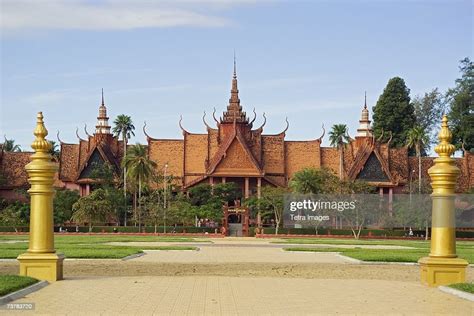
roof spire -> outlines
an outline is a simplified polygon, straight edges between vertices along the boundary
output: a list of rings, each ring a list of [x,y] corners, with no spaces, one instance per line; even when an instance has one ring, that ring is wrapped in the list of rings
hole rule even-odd
[[[232,82],[231,95],[228,106],[227,105],[227,110],[224,114],[223,118],[221,122],[233,123],[234,119],[235,119],[237,123],[248,123],[248,120],[244,111],[242,111],[242,107],[240,104],[238,85],[237,79],[236,68],[236,54],[234,48],[233,65],[233,75]]]
[[[236,57],[235,48],[234,50],[234,63],[233,78],[235,79],[237,78],[236,71]]]
[[[99,114],[97,118],[96,133],[96,134],[100,133],[101,134],[109,134],[110,132],[110,127],[108,123],[109,116],[108,118],[107,114],[107,110],[105,106],[103,87],[102,89],[102,93],[101,104],[99,107]]]
[[[372,130],[370,124],[371,122],[369,118],[369,111],[367,108],[367,101],[366,92],[365,90],[364,107],[362,111],[361,118],[359,121],[359,127],[357,130],[357,137],[371,137],[372,135]]]

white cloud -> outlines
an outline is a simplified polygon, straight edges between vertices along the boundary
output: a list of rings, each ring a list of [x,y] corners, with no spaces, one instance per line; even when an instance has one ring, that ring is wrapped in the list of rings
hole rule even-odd
[[[233,24],[229,19],[209,14],[209,11],[215,12],[233,5],[254,3],[257,1],[245,0],[234,1],[226,0],[209,0],[147,1],[140,0],[136,1],[127,0],[117,1],[98,1],[94,2],[81,0],[1,0],[1,27],[3,32],[46,29],[46,30],[63,29],[90,30],[122,30],[138,28],[165,27],[190,26],[199,27],[219,27]]]

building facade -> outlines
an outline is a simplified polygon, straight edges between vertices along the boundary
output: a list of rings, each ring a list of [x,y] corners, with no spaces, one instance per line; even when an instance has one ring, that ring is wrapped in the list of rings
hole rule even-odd
[[[408,147],[392,148],[389,141],[382,142],[374,137],[366,101],[363,107],[356,134],[342,152],[333,147],[321,146],[325,131],[323,126],[321,136],[310,140],[296,141],[286,140],[286,132],[289,127],[288,121],[285,129],[278,134],[264,134],[266,116],[261,126],[254,126],[256,115],[255,109],[251,119],[240,104],[237,75],[234,67],[230,97],[227,107],[221,116],[217,118],[214,110],[212,126],[207,123],[204,114],[203,121],[207,129],[207,133],[200,134],[188,132],[182,125],[181,118],[178,124],[182,131],[183,137],[179,139],[163,139],[150,136],[143,127],[147,140],[149,158],[157,164],[157,168],[162,169],[166,164],[168,174],[173,175],[177,185],[185,191],[192,187],[202,183],[210,184],[232,182],[240,186],[244,197],[261,195],[261,187],[266,185],[286,187],[294,174],[304,168],[328,168],[342,178],[350,180],[364,180],[377,187],[380,193],[389,195],[400,192],[412,181],[417,181],[418,159],[408,155]],[[55,186],[77,190],[83,195],[89,194],[95,181],[91,174],[95,165],[109,164],[118,178],[121,172],[120,165],[124,152],[124,143],[112,134],[103,95],[95,131],[91,136],[84,127],[87,139],[82,139],[76,129],[77,143],[65,143],[58,137],[61,148],[58,173]],[[0,196],[14,198],[15,189],[28,187],[27,176],[24,167],[28,162],[31,153],[26,152],[16,153],[6,152],[0,149],[0,170],[3,179],[0,183]],[[461,171],[457,191],[463,192],[474,186],[474,155],[466,151],[463,157],[455,159]],[[433,157],[422,157],[423,178],[428,179],[427,169],[433,164]]]

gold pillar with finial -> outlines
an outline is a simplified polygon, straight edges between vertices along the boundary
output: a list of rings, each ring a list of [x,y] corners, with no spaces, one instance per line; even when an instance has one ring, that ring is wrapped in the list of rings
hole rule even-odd
[[[37,120],[36,127],[34,131],[35,139],[31,146],[34,151],[29,163],[25,167],[29,177],[28,181],[32,187],[28,190],[31,197],[30,219],[29,247],[26,253],[19,255],[17,259],[20,263],[20,275],[30,276],[42,280],[55,281],[63,279],[63,264],[64,256],[55,252],[54,245],[53,216],[54,176],[58,169],[57,165],[52,162],[52,157],[49,152],[51,148],[51,144],[46,139],[48,132],[44,125],[43,119],[43,115],[40,111],[37,115]]]
[[[432,198],[432,222],[431,245],[429,257],[424,257],[419,260],[421,271],[421,279],[422,283],[430,286],[437,286],[465,282],[465,273],[468,262],[457,257],[456,253],[455,224],[455,207],[454,205],[456,180],[460,173],[460,169],[456,165],[454,159],[450,156],[455,152],[455,147],[451,144],[452,134],[448,127],[448,120],[445,114],[442,119],[442,125],[438,137],[439,143],[435,148],[435,152],[440,156],[434,160],[434,164],[428,171],[432,182],[431,184],[433,189]]]

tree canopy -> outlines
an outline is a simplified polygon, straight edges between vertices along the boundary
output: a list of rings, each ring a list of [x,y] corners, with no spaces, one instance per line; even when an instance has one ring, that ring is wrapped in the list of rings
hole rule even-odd
[[[320,169],[310,168],[305,168],[295,173],[292,178],[289,184],[291,190],[296,193],[303,194],[317,194],[334,192],[338,186],[339,180],[335,174],[331,170],[324,168]]]
[[[408,129],[409,130],[414,127],[416,123],[416,119],[413,104],[410,103],[410,91],[401,77],[395,77],[390,79],[388,83],[373,109],[373,128],[375,137],[381,136],[383,131],[385,131],[382,141],[387,141],[389,136],[387,132],[392,132],[392,140],[391,144],[396,147],[403,147],[406,143]]]
[[[416,121],[416,125],[424,131],[428,139],[422,145],[420,149],[422,154],[425,155],[430,148],[431,144],[435,143],[436,139],[436,131],[438,130],[442,115],[445,109],[445,97],[436,88],[426,93],[422,96],[415,96],[412,101],[415,113]]]
[[[449,106],[449,122],[453,136],[453,142],[457,148],[461,148],[463,143],[466,150],[473,152],[474,150],[474,67],[474,63],[468,58],[466,58],[462,60],[461,59],[459,69],[462,77],[456,80],[456,86],[448,91],[446,94]]]
[[[92,230],[93,223],[106,222],[113,214],[112,206],[106,196],[106,191],[102,189],[98,189],[93,191],[90,195],[82,197],[73,205],[73,213],[72,220],[76,222],[87,222],[89,225],[89,231],[93,231]]]

